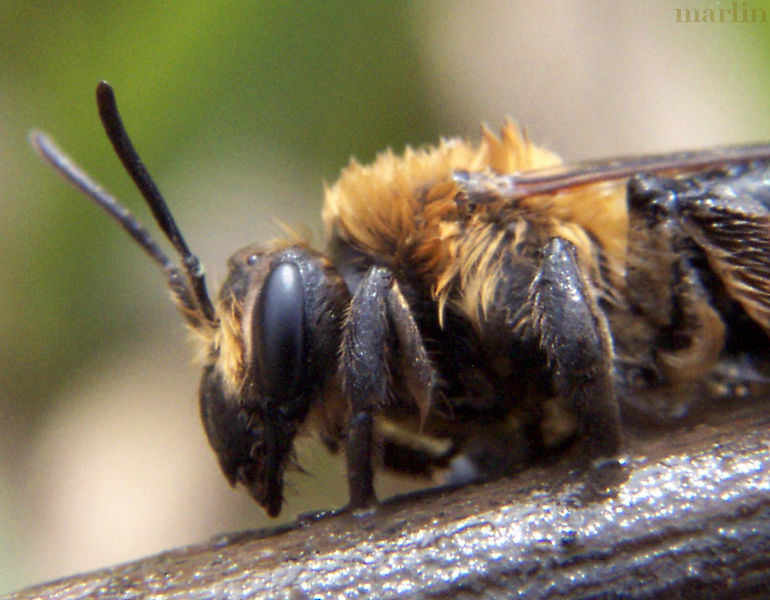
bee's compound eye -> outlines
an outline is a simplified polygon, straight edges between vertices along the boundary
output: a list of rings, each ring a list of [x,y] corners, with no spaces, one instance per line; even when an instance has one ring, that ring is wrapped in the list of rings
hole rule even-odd
[[[269,397],[278,400],[291,399],[298,388],[304,356],[303,346],[304,340],[304,286],[300,270],[296,264],[287,262],[276,264],[265,279],[254,314],[253,341],[262,392]]]

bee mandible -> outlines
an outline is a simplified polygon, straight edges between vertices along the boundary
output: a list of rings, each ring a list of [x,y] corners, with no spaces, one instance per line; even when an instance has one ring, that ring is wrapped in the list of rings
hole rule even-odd
[[[335,184],[325,188],[326,251],[320,253],[298,238],[257,243],[237,251],[229,260],[229,273],[216,299],[210,299],[202,269],[124,129],[111,86],[102,81],[97,88],[97,104],[108,138],[182,262],[175,265],[131,214],[68,159],[45,134],[32,132],[32,144],[55,168],[116,220],[161,268],[184,319],[207,343],[207,359],[200,386],[200,408],[206,435],[230,484],[242,484],[271,517],[280,514],[285,470],[294,463],[294,439],[304,431],[317,431],[329,449],[345,448],[351,509],[375,505],[374,472],[379,466],[420,476],[470,460],[469,479],[513,471],[563,451],[585,464],[616,456],[624,446],[622,415],[633,409],[658,410],[646,398],[671,394],[686,400],[720,395],[716,381],[736,386],[765,363],[770,319],[770,146],[765,144],[565,165],[551,152],[533,144],[519,127],[507,121],[499,137],[484,127],[479,144],[449,138],[435,146],[379,155],[369,167],[352,160]],[[749,361],[745,369],[727,369]]]

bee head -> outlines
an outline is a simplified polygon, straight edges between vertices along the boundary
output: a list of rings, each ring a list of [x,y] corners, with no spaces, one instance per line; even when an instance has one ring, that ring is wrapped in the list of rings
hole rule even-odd
[[[221,467],[231,484],[242,483],[271,516],[278,515],[282,501],[283,473],[293,454],[293,440],[309,409],[308,386],[303,384],[303,368],[306,362],[305,323],[305,288],[300,267],[291,260],[296,252],[282,252],[276,248],[253,246],[236,253],[229,261],[229,275],[221,290],[218,310],[221,326],[215,335],[211,350],[212,366],[204,371],[200,398],[202,419],[210,442],[218,456]]]
[[[325,258],[304,245],[278,241],[244,248],[230,258],[228,276],[220,292],[217,310],[220,324],[211,347],[211,366],[204,371],[200,397],[202,418],[209,440],[230,483],[244,485],[257,502],[272,516],[277,516],[282,503],[283,476],[287,467],[296,467],[293,444],[317,399],[328,396],[328,385],[336,376],[336,360],[342,318],[349,299],[345,284]]]
[[[32,132],[31,144],[55,169],[119,223],[166,274],[168,287],[187,324],[209,343],[209,361],[204,370],[200,391],[200,408],[208,439],[230,484],[242,483],[271,516],[279,514],[283,497],[283,475],[288,466],[294,465],[293,440],[308,416],[313,400],[329,393],[330,382],[336,381],[336,364],[342,320],[350,297],[347,288],[328,260],[296,241],[283,241],[249,247],[238,252],[229,260],[229,274],[215,307],[209,296],[202,267],[187,245],[171,213],[127,135],[111,87],[103,81],[97,87],[97,103],[104,128],[119,158],[141,193],[162,231],[181,259],[175,265],[130,212],[75,165],[44,133]]]

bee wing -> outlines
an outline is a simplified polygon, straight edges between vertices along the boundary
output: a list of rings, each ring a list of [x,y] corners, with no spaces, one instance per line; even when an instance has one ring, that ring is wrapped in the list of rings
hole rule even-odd
[[[626,178],[641,172],[652,174],[670,172],[682,173],[770,158],[770,143],[736,146],[726,146],[664,154],[641,155],[585,162],[526,172],[515,175],[512,184],[520,196],[553,192],[565,188],[579,186],[602,181]]]
[[[770,142],[738,146],[725,146],[663,154],[655,154],[631,156],[582,162],[504,175],[493,175],[464,171],[454,171],[455,181],[471,201],[483,203],[485,199],[503,198],[514,200],[533,195],[554,193],[567,189],[604,181],[624,179],[643,172],[653,174],[694,172],[708,168],[759,160],[770,159]]]

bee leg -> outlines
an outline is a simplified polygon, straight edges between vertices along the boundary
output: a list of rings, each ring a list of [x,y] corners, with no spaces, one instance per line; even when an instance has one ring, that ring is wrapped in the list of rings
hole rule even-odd
[[[579,266],[574,245],[560,238],[553,238],[544,249],[544,257],[538,272],[529,289],[532,322],[541,348],[546,355],[555,390],[574,410],[580,423],[579,438],[583,457],[588,460],[615,455],[621,450],[622,442],[618,404],[613,387],[611,339],[606,321],[598,309]]]
[[[349,490],[351,508],[367,507],[377,503],[373,483],[373,456],[376,449],[374,430],[374,419],[378,410],[387,402],[401,400],[401,394],[395,394],[393,375],[400,376],[397,387],[414,402],[423,419],[428,412],[435,374],[424,347],[417,325],[392,273],[384,267],[372,267],[364,276],[352,298],[348,317],[344,327],[341,349],[341,364],[343,388],[349,399],[351,410],[346,447]]]
[[[454,444],[446,449],[438,449],[427,446],[416,446],[391,437],[385,436],[382,445],[382,454],[383,466],[387,469],[409,476],[430,479],[434,474],[434,470],[448,467],[452,458],[456,456],[459,448]]]
[[[686,258],[681,257],[674,267],[676,282],[673,287],[675,304],[672,327],[667,336],[667,344],[656,353],[656,366],[666,382],[675,383],[692,381],[710,372],[716,364],[724,347],[726,336],[726,328],[721,316],[707,300],[708,296],[695,269]]]
[[[421,435],[400,428],[398,424],[383,420],[377,422],[375,430],[382,449],[382,465],[385,469],[406,475],[428,479],[432,478],[436,469],[446,469],[459,452],[462,444],[459,440],[452,440]]]

